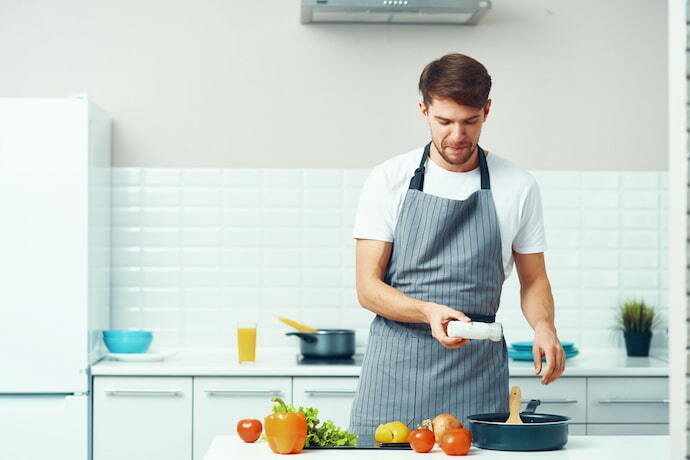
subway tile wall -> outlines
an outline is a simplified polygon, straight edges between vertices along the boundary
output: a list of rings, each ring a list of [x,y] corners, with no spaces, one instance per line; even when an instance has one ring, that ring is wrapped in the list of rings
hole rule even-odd
[[[298,346],[296,338],[283,335],[288,330],[275,317],[286,316],[320,328],[356,328],[358,345],[365,345],[372,314],[358,305],[354,281],[354,243],[350,236],[360,189],[370,170],[286,169],[186,169],[114,168],[112,207],[112,328],[143,328],[155,331],[155,347],[234,347],[234,331],[238,321],[257,322],[259,329],[259,346]],[[622,299],[639,296],[658,307],[666,319],[666,254],[667,174],[659,172],[590,172],[534,171],[542,192],[548,246],[546,260],[557,309],[557,324],[561,338],[588,347],[623,347],[622,336],[613,332],[615,308]],[[503,323],[507,340],[532,340],[531,330],[520,313],[519,286],[514,271],[505,284],[498,320]],[[664,322],[656,332],[652,346],[665,346],[666,335]]]

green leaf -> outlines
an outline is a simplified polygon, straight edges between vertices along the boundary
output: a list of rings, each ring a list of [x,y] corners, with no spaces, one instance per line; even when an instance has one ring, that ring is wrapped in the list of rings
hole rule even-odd
[[[643,299],[637,300],[633,299],[625,301],[619,308],[616,318],[618,328],[626,332],[646,332],[650,331],[657,326],[660,318],[654,307],[648,306]]]
[[[316,446],[322,447],[339,446],[356,446],[357,435],[350,433],[346,430],[339,428],[330,420],[321,423],[318,417],[319,410],[316,408],[305,408],[301,406],[297,409],[291,404],[286,404],[284,408],[281,404],[277,404],[272,407],[272,412],[294,412],[296,411],[304,413],[307,423],[307,437],[305,441],[305,447]]]

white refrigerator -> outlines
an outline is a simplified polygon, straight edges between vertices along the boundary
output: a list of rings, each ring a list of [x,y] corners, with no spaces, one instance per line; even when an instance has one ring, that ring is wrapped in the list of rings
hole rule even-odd
[[[109,117],[84,95],[66,98],[0,98],[0,459],[51,459],[88,460],[91,455],[91,381],[89,369],[103,354],[101,331],[108,328],[110,319],[110,194],[111,130]]]

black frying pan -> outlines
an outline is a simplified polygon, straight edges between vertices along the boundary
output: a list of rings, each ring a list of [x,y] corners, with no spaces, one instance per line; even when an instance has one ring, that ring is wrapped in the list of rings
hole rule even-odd
[[[509,424],[505,423],[510,413],[497,413],[473,415],[468,418],[473,439],[473,444],[480,448],[496,450],[515,451],[535,451],[556,450],[561,448],[567,443],[568,435],[568,417],[557,415],[535,413],[536,407],[540,404],[540,400],[531,400],[525,410],[519,414],[523,424]]]

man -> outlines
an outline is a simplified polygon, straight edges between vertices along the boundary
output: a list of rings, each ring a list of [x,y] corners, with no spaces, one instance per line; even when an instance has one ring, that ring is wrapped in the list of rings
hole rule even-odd
[[[508,367],[505,341],[471,340],[446,335],[450,320],[494,322],[503,283],[515,264],[521,287],[521,303],[524,316],[534,330],[534,373],[542,373],[542,355],[547,357],[541,380],[544,385],[556,380],[564,371],[565,356],[555,330],[553,300],[544,262],[545,243],[539,188],[531,175],[509,161],[484,150],[478,145],[481,129],[490,112],[491,78],[482,64],[463,54],[449,54],[427,65],[420,76],[421,112],[431,131],[431,142],[423,148],[394,157],[374,168],[362,191],[353,234],[356,241],[356,281],[358,298],[363,307],[377,314],[370,327],[370,336],[351,413],[350,432],[371,437],[379,424],[399,420],[411,427],[440,413],[451,413],[465,423],[470,414],[508,412]]]

